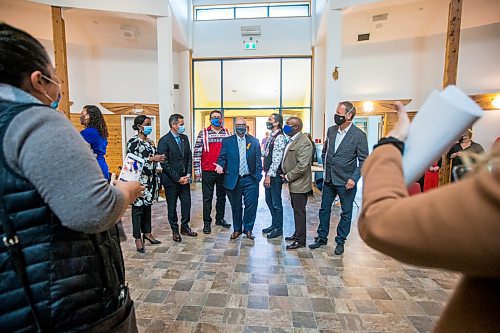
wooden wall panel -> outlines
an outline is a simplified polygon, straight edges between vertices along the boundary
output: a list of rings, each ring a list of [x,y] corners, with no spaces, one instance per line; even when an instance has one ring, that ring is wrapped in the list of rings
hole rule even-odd
[[[109,134],[107,152],[106,157],[106,161],[109,167],[110,172],[115,173],[119,173],[119,168],[122,164],[124,157],[122,153],[122,136],[121,115],[111,114],[105,114],[103,115],[107,125]],[[71,114],[71,121],[78,131],[82,131],[83,127],[80,123],[80,114]],[[157,116],[156,131],[156,136],[158,140],[160,138],[159,125],[159,120]]]
[[[384,137],[389,133],[391,129],[393,129],[398,120],[398,117],[396,112],[389,112],[391,113],[386,113],[384,117],[384,126],[383,135]],[[410,120],[412,120],[416,114],[416,112],[408,112],[408,117],[409,115]]]

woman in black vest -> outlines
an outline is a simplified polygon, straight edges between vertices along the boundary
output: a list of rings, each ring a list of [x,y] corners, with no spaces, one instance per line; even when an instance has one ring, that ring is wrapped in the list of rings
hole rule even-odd
[[[46,51],[38,41],[29,34],[0,22],[0,237],[4,241],[0,246],[0,327],[3,332],[56,332],[79,331],[136,332],[135,315],[125,282],[123,259],[115,225],[125,210],[140,194],[143,188],[138,182],[118,182],[115,187],[109,186],[94,156],[83,139],[64,115],[56,110],[60,97],[60,84]]]

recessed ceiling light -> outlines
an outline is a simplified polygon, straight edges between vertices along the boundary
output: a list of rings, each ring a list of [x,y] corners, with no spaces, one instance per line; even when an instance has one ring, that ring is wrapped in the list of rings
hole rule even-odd
[[[362,105],[362,107],[363,111],[369,113],[373,111],[374,109],[374,103],[370,101],[365,101]]]

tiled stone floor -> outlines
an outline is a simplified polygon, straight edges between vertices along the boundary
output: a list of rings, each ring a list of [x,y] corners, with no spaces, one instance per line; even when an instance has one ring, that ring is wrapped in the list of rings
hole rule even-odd
[[[196,239],[183,236],[183,243],[173,243],[166,215],[166,202],[153,206],[153,234],[164,243],[155,246],[146,244],[146,254],[137,253],[131,235],[130,210],[124,214],[124,226],[129,239],[122,244],[131,294],[135,302],[139,331],[145,332],[427,332],[431,330],[458,278],[457,274],[436,270],[415,268],[401,263],[371,249],[360,239],[355,221],[342,256],[333,255],[333,243],[316,250],[302,249],[286,252],[284,240],[268,240],[259,232],[270,224],[270,215],[261,192],[254,233],[257,238],[253,241],[243,238],[229,240],[231,230],[213,226],[211,235],[201,233],[202,223],[201,185],[192,185],[192,228],[200,234]],[[320,197],[318,193],[308,204],[308,245],[316,234]],[[293,234],[293,216],[287,190],[283,188],[285,236]],[[340,208],[334,207],[330,236],[333,241]],[[231,222],[230,206],[227,202],[226,221]]]

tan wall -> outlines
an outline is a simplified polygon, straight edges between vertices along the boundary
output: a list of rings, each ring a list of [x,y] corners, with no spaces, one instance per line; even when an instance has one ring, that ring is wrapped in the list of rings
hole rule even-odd
[[[122,147],[122,134],[121,115],[111,114],[105,114],[103,115],[107,125],[109,134],[108,140],[107,153],[105,157],[111,173],[119,173],[118,167],[122,165],[123,160]],[[83,127],[80,123],[80,114],[76,114],[72,113],[71,116],[71,121],[78,131],[82,131]],[[160,139],[159,124],[159,120],[156,123],[156,138]]]

